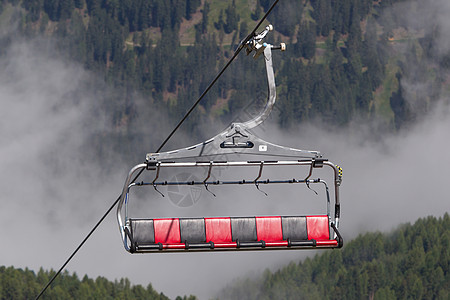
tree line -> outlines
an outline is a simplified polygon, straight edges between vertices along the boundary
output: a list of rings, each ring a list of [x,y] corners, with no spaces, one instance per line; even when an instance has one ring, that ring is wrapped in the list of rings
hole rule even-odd
[[[450,217],[447,212],[442,218],[428,217],[420,219],[413,224],[404,224],[391,233],[372,232],[361,235],[346,244],[342,250],[335,250],[325,252],[299,262],[292,262],[278,271],[274,272],[268,270],[258,279],[240,279],[224,289],[220,295],[219,299],[376,299],[447,299],[450,295]]]
[[[41,297],[41,299],[129,299],[170,300],[167,296],[154,290],[151,284],[148,284],[146,288],[141,285],[132,285],[126,277],[119,280],[112,281],[100,276],[95,279],[89,278],[86,274],[81,280],[76,273],[71,274],[67,271],[63,271],[55,280],[52,284]],[[17,269],[13,267],[0,266],[0,299],[34,299],[54,275],[55,271],[46,271],[41,268],[37,273],[28,269]],[[174,300],[196,300],[196,296],[179,296]]]

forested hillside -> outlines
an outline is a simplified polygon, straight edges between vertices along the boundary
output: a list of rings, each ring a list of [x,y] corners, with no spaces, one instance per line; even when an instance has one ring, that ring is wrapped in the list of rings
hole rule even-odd
[[[329,251],[318,254],[312,259],[307,259],[301,262],[292,262],[275,273],[268,270],[259,279],[239,279],[232,285],[223,290],[220,299],[384,299],[447,299],[450,295],[450,217],[447,212],[442,218],[429,217],[417,220],[415,224],[406,224],[389,234],[383,234],[379,232],[367,233],[347,243],[342,250]]]
[[[231,55],[239,41],[248,33],[271,4],[270,0],[234,1],[204,0],[130,0],[126,1],[104,0],[0,0],[1,25],[15,24],[16,31],[1,36],[0,49],[4,49],[17,36],[31,37],[42,36],[55,38],[57,50],[69,59],[77,61],[103,78],[121,92],[101,97],[98,102],[114,116],[112,125],[122,131],[126,131],[131,140],[133,121],[138,112],[135,98],[144,96],[149,107],[168,111],[173,120],[179,119],[196,99]],[[410,20],[398,17],[392,7],[399,4],[416,13],[434,6],[439,1],[371,0],[299,0],[280,2],[268,19],[277,30],[273,43],[286,42],[289,48],[284,54],[276,54],[275,68],[277,73],[279,124],[285,127],[305,121],[319,119],[330,125],[344,125],[356,117],[368,119],[380,117],[388,130],[397,130],[428,111],[445,90],[450,58],[449,53],[438,53],[436,45],[442,33],[436,19],[429,19],[427,28],[420,28],[421,24],[411,24]],[[242,54],[203,100],[202,106],[190,117],[186,129],[195,132],[197,124],[205,124],[218,118],[227,123],[237,116],[242,109],[266,90],[262,63],[256,63]],[[405,91],[401,81],[420,84],[422,90]]]
[[[112,282],[103,277],[98,277],[94,280],[85,275],[81,280],[75,273],[71,275],[66,271],[59,276],[48,290],[43,295],[40,299],[129,299],[166,300],[170,299],[162,293],[156,292],[150,283],[146,288],[140,285],[132,285],[128,279],[124,279]],[[49,272],[42,269],[36,273],[27,269],[24,270],[1,266],[0,269],[0,299],[35,299],[45,285],[55,273],[54,271]],[[176,300],[195,300],[196,296],[177,297]]]

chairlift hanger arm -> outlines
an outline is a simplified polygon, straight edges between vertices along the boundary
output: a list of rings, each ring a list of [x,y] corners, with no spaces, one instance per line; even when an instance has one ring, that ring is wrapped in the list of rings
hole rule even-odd
[[[263,111],[259,115],[252,119],[242,124],[242,127],[248,130],[257,126],[261,124],[270,114],[275,104],[276,98],[276,87],[273,68],[272,57],[272,46],[265,43],[262,47],[264,47],[264,55],[266,68],[266,72],[268,85],[268,96],[266,104]]]
[[[241,42],[235,51],[235,52],[228,62],[216,76],[185,115],[175,127],[155,152],[160,152],[163,147],[187,118],[208,92],[215,83],[221,76],[232,62],[237,56],[243,48],[245,44],[255,36],[256,31],[267,17],[276,5],[279,0],[275,0],[271,7],[269,9],[264,15],[248,36],[243,40]]]
[[[251,133],[249,130],[259,125],[270,115],[276,100],[276,86],[274,76],[272,60],[272,45],[264,43],[264,54],[268,87],[268,98],[264,109],[258,116],[244,123],[233,123],[229,128],[210,139],[201,143],[185,148],[159,153],[149,153],[146,157],[147,161],[157,161],[192,158],[204,158],[223,155],[234,154],[244,154],[274,156],[280,156],[300,158],[321,158],[320,151],[313,151],[297,149],[278,145],[264,140]]]

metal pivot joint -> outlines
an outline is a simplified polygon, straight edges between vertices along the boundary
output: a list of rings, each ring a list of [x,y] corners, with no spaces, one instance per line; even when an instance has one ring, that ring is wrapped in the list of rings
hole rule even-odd
[[[269,32],[273,30],[273,26],[269,24],[261,33],[257,34],[255,33],[254,37],[253,37],[244,45],[246,48],[246,54],[249,55],[252,51],[256,51],[255,52],[253,56],[255,59],[259,57],[264,51],[267,47],[269,47],[274,50],[278,50],[285,51],[286,47],[285,43],[282,43],[278,46],[274,46],[263,42],[263,40]]]

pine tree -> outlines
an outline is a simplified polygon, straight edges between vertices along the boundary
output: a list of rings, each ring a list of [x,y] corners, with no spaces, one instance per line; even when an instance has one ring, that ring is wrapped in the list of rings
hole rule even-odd
[[[235,0],[233,0],[232,4],[229,5],[225,11],[225,15],[226,21],[224,25],[224,29],[225,33],[229,34],[230,33],[237,29],[238,29],[238,25],[240,18],[236,10],[236,7]]]
[[[305,59],[310,59],[314,57],[316,48],[316,44],[315,25],[311,22],[303,22],[300,26],[297,36],[297,41],[296,48],[301,54]]]

